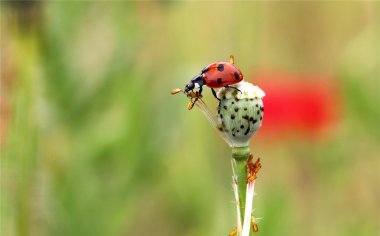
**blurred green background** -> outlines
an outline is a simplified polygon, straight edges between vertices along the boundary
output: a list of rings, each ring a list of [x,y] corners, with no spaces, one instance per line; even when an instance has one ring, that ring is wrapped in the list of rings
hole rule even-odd
[[[320,139],[279,133],[276,139],[265,136],[265,128],[252,142],[253,153],[262,159],[263,168],[259,174],[254,205],[256,217],[261,217],[259,235],[380,235],[380,130],[379,126],[380,76],[380,2],[230,2],[226,1],[192,2],[78,2],[72,1],[42,2],[1,2],[1,221],[0,235],[24,235],[103,235],[198,235],[227,235],[234,226],[235,216],[231,183],[230,150],[217,135],[198,110],[186,111],[186,97],[169,95],[172,88],[182,87],[207,64],[217,60],[227,60],[230,53],[234,53],[236,61],[248,80],[259,70],[331,75],[331,82],[339,85],[339,98],[342,102],[340,115]],[[206,101],[213,107],[217,104],[207,90]]]

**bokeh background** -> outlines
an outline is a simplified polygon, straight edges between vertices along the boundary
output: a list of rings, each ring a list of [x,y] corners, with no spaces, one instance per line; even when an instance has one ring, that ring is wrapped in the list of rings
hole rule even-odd
[[[194,236],[227,235],[234,226],[235,216],[231,183],[230,150],[197,109],[186,110],[187,99],[183,95],[171,96],[170,90],[184,85],[206,65],[218,60],[227,60],[232,52],[247,80],[266,90],[264,126],[253,139],[251,145],[254,155],[261,158],[263,167],[259,175],[254,205],[256,217],[261,217],[258,235],[379,235],[380,229],[380,79],[380,3],[376,1],[271,2],[221,1],[195,2],[110,2],[42,1],[38,2],[1,2],[1,222],[0,234],[5,236],[22,235],[92,235],[155,235],[160,236],[175,235]],[[211,109],[217,105],[210,92],[205,90],[205,98]]]

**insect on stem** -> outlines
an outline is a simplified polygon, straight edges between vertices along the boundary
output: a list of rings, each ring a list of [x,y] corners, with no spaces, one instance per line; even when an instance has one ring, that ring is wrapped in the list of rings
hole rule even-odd
[[[247,184],[248,184],[253,181],[257,178],[257,174],[258,172],[261,168],[260,158],[257,159],[256,162],[253,162],[253,156],[251,153],[247,162],[247,174],[248,172],[247,180]]]
[[[251,222],[252,228],[254,232],[258,232],[259,228],[258,230],[258,225],[255,218],[252,216],[251,218]]]
[[[228,236],[235,236],[237,234],[237,230],[236,229],[232,229]]]

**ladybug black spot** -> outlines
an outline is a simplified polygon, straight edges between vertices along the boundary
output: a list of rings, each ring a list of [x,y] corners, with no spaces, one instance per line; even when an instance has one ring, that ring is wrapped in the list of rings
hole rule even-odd
[[[219,85],[222,84],[222,78],[217,78],[217,82]]]
[[[231,119],[234,119],[236,117],[233,115],[231,115]]]
[[[239,74],[238,72],[234,72],[235,79],[238,80],[240,79]]]
[[[241,125],[240,128],[243,129],[244,129],[244,125]]]
[[[219,64],[217,67],[218,71],[224,71],[224,65],[223,64]]]

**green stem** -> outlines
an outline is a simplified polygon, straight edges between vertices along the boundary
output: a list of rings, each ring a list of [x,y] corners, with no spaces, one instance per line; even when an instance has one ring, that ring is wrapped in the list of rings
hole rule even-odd
[[[240,214],[241,221],[242,223],[244,219],[245,205],[246,197],[247,175],[247,161],[251,152],[249,147],[233,147],[232,150],[232,158],[234,158],[236,162],[236,166],[235,173],[237,178],[238,192],[239,196]]]

